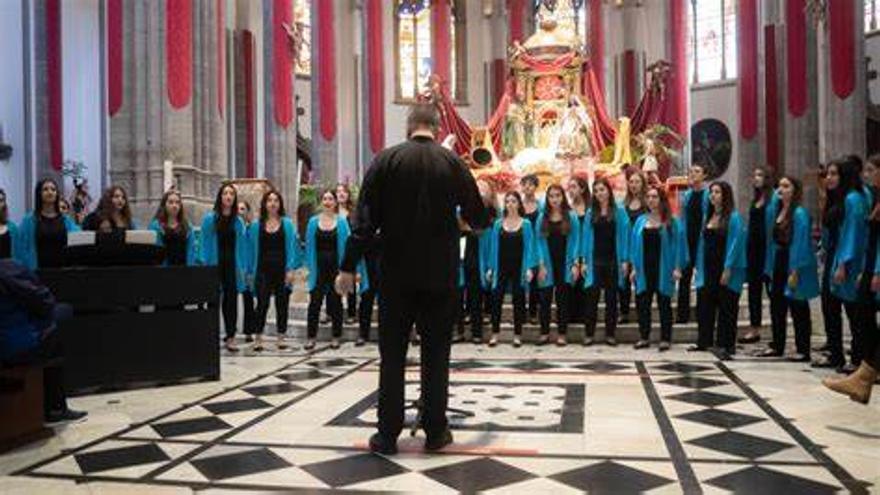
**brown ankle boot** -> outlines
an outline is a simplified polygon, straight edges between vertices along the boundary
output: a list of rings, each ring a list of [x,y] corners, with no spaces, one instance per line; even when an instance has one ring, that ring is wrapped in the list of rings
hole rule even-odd
[[[874,383],[877,378],[877,371],[870,367],[866,362],[862,362],[859,368],[853,373],[847,377],[842,379],[827,378],[823,380],[823,384],[832,391],[849,396],[851,400],[864,404],[868,404]]]

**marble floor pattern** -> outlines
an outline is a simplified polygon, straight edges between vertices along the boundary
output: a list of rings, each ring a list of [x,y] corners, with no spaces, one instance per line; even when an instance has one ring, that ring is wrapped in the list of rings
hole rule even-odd
[[[88,421],[60,428],[52,439],[0,456],[0,493],[84,493],[297,492],[546,493],[728,493],[769,494],[880,493],[880,405],[861,406],[825,392],[819,381],[825,375],[801,364],[748,359],[720,363],[710,354],[689,354],[676,345],[671,352],[633,351],[629,347],[489,348],[465,344],[453,348],[450,405],[470,414],[450,414],[456,442],[439,455],[422,454],[422,433],[412,439],[407,429],[401,437],[401,454],[390,458],[368,454],[365,442],[374,429],[378,355],[375,346],[320,351],[310,355],[295,351],[264,356],[223,356],[223,380],[76,398],[72,405],[91,411]],[[408,398],[418,396],[418,349],[413,349],[407,380]]]

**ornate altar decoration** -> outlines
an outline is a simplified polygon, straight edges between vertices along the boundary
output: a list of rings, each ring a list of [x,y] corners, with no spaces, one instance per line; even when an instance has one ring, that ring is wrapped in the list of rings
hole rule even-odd
[[[642,134],[658,121],[661,113],[669,67],[667,63],[656,63],[649,71],[651,82],[634,114],[615,122],[607,113],[604,98],[589,62],[588,52],[583,43],[585,36],[577,34],[572,17],[562,14],[564,9],[572,9],[571,0],[544,0],[539,7],[537,32],[522,43],[515,42],[508,53],[509,73],[505,91],[487,124],[473,125],[465,121],[458,113],[450,98],[444,81],[435,75],[430,79],[427,90],[422,97],[435,103],[440,111],[443,134],[454,134],[457,139],[454,149],[467,161],[476,177],[491,180],[500,192],[515,187],[518,178],[529,173],[539,176],[542,189],[554,182],[562,182],[572,175],[605,176],[624,188],[623,170],[634,163],[632,149],[644,142]],[[608,148],[612,150],[611,156],[605,156]]]

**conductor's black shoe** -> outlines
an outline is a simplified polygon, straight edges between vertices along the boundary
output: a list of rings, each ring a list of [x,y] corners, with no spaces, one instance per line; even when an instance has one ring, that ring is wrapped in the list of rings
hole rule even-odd
[[[438,451],[453,443],[453,436],[450,430],[448,428],[438,435],[434,436],[430,436],[425,440],[424,449],[427,451]]]
[[[67,408],[60,410],[50,411],[45,416],[45,422],[48,424],[54,424],[68,422],[77,422],[84,419],[88,414],[87,412],[74,410]]]
[[[382,434],[377,432],[370,437],[369,442],[369,448],[371,452],[386,455],[396,455],[398,452],[396,441],[392,441],[385,438]]]

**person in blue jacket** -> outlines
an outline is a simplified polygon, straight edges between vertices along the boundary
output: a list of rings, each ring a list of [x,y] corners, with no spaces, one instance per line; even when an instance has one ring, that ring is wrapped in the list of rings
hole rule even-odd
[[[30,270],[45,268],[57,268],[64,266],[64,249],[67,244],[67,233],[79,231],[79,227],[67,216],[63,215],[60,210],[60,194],[57,182],[53,179],[47,178],[38,182],[35,188],[34,210],[24,217],[18,229],[18,248],[13,247],[13,251],[17,260]]]
[[[627,187],[627,192],[623,202],[623,206],[628,216],[630,231],[627,237],[629,239],[636,221],[641,215],[647,212],[647,207],[645,203],[645,194],[647,186],[647,180],[644,174],[636,168],[628,172]],[[623,288],[619,292],[619,323],[624,324],[629,323],[632,295],[632,285],[630,281],[629,273],[627,271]]]
[[[235,352],[239,350],[235,342],[235,337],[237,330],[237,295],[246,289],[250,261],[244,222],[236,213],[237,191],[234,185],[227,183],[218,190],[213,209],[204,216],[201,227],[201,235],[198,260],[201,265],[218,267],[221,285],[221,305],[225,331],[224,343],[228,351]]]
[[[332,333],[331,348],[338,349],[340,345],[339,340],[342,336],[343,314],[341,297],[335,290],[334,283],[345,254],[345,246],[350,234],[350,227],[348,221],[338,213],[338,205],[335,189],[326,189],[321,194],[321,211],[310,218],[306,229],[304,262],[308,270],[307,286],[310,296],[307,318],[307,342],[304,348],[309,351],[315,348],[321,305],[326,300],[327,310],[332,322]],[[361,289],[369,282],[361,278]]]
[[[580,257],[580,225],[576,214],[571,210],[562,187],[556,183],[548,187],[546,194],[546,207],[537,218],[537,223],[534,227],[536,242],[537,270],[536,277],[540,293],[540,314],[541,336],[537,344],[544,345],[549,342],[551,307],[555,295],[556,305],[557,338],[556,343],[560,347],[567,344],[566,337],[569,320],[568,313],[568,300],[571,287],[579,273],[578,261]]]
[[[177,190],[172,189],[166,192],[163,196],[156,214],[149,226],[150,230],[156,232],[157,244],[165,247],[165,258],[164,265],[169,266],[192,266],[196,264],[195,241],[194,229],[188,220],[182,202],[182,197]]]
[[[581,235],[581,255],[583,262],[584,287],[587,291],[584,319],[585,326],[584,345],[592,346],[598,317],[598,307],[600,292],[604,292],[605,302],[605,342],[611,346],[616,346],[617,342],[615,337],[618,314],[618,291],[625,286],[625,278],[628,271],[630,223],[625,208],[615,201],[610,183],[606,178],[601,177],[594,180],[591,206],[588,211]]]
[[[483,315],[490,312],[491,302],[491,296],[482,269],[489,251],[490,240],[492,232],[492,228],[474,230],[470,225],[465,224],[463,233],[465,246],[462,264],[464,272],[464,287],[465,297],[464,322],[469,323],[472,343],[480,345],[483,341]],[[477,184],[485,211],[492,226],[499,214],[496,202],[496,195],[490,183],[484,180],[478,180]],[[459,335],[454,339],[460,342],[464,340],[463,327],[459,327]]]
[[[746,259],[747,263],[748,301],[750,328],[738,341],[743,344],[749,344],[759,342],[763,317],[763,295],[765,291],[769,296],[769,281],[764,273],[767,244],[772,233],[773,221],[771,210],[775,211],[778,198],[774,191],[773,180],[770,171],[763,167],[756,167],[752,175],[753,194],[748,214]]]
[[[767,245],[767,254],[765,264],[765,275],[771,280],[770,299],[771,322],[773,339],[768,348],[756,355],[760,357],[782,356],[785,350],[787,313],[791,313],[795,331],[796,353],[789,359],[807,363],[810,359],[810,337],[812,328],[809,301],[819,295],[816,250],[811,233],[811,222],[809,214],[801,204],[803,186],[799,180],[790,176],[783,176],[779,181],[777,193],[779,200],[768,212],[773,219],[773,229]]]
[[[253,342],[256,331],[256,322],[255,297],[252,286],[248,283],[241,295],[243,314],[243,332],[245,336],[245,342],[249,344]],[[244,223],[246,233],[248,250],[251,245],[251,240],[249,236],[251,226],[253,222],[252,210],[248,201],[242,200],[238,200],[237,207],[238,214]],[[252,259],[252,253],[248,253],[248,259]]]
[[[822,283],[822,308],[828,347],[828,355],[815,361],[814,367],[842,368],[846,361],[843,348],[843,323],[841,306],[845,309],[853,339],[853,349],[859,349],[861,334],[858,324],[859,309],[857,280],[864,267],[867,237],[867,214],[869,202],[861,180],[862,161],[858,157],[851,156],[831,162],[827,167],[826,176],[827,199],[822,221],[822,244],[825,251],[825,259]],[[859,364],[853,359],[853,369]]]
[[[16,225],[9,218],[7,199],[5,191],[0,188],[0,259],[9,259],[14,257],[14,246],[18,238],[17,229]]]
[[[691,310],[690,297],[693,274],[693,264],[696,258],[696,252],[701,230],[709,213],[709,197],[705,181],[707,172],[701,163],[695,163],[690,166],[688,178],[690,187],[682,193],[680,203],[680,221],[684,234],[689,263],[682,268],[682,276],[678,286],[677,311],[676,323],[683,324],[690,322]],[[701,303],[698,297],[697,306]]]
[[[649,337],[651,329],[651,307],[655,294],[660,313],[661,335],[659,351],[667,351],[671,345],[673,319],[671,301],[675,288],[675,281],[681,278],[681,267],[687,263],[687,250],[680,221],[673,217],[667,196],[664,190],[658,186],[650,185],[646,193],[646,203],[649,211],[636,220],[629,244],[631,266],[630,276],[635,288],[639,324],[640,340],[633,346],[637,349],[650,347]]]
[[[519,192],[512,191],[505,195],[503,218],[496,221],[492,229],[488,255],[484,262],[483,270],[487,283],[493,292],[492,311],[492,335],[488,344],[493,347],[498,343],[504,294],[509,290],[512,295],[514,311],[514,347],[521,346],[522,329],[526,313],[525,298],[534,274],[533,269],[535,264],[533,229],[530,221],[524,217],[523,203]]]
[[[587,211],[591,202],[589,183],[586,177],[582,176],[572,176],[567,183],[568,200],[571,207],[571,211],[575,214],[578,220],[578,229],[582,234],[586,218]],[[583,260],[579,258],[578,265],[578,274],[570,291],[568,303],[568,315],[570,321],[583,321],[586,303],[586,291],[583,276],[584,272],[583,267]]]
[[[293,222],[286,214],[283,198],[277,190],[270,190],[263,195],[260,206],[259,219],[250,225],[248,235],[251,273],[249,279],[253,291],[257,297],[254,352],[264,350],[262,335],[264,330],[270,299],[274,297],[276,314],[277,346],[280,351],[289,347],[286,341],[289,301],[294,281],[295,272],[301,265],[301,257],[298,246],[299,242]]]
[[[537,191],[540,184],[538,177],[534,174],[527,174],[520,179],[520,193],[523,201],[524,217],[529,220],[535,230],[538,216],[543,211],[544,203],[537,195]],[[539,292],[536,277],[530,284],[528,295],[528,315],[530,322],[534,323],[534,321],[538,316],[538,312],[540,303],[539,298]]]
[[[740,215],[735,209],[733,190],[729,183],[717,180],[709,188],[711,211],[700,236],[695,267],[695,283],[701,303],[698,309],[698,341],[692,350],[708,350],[717,345],[717,355],[722,360],[729,360],[735,353],[736,330],[740,295],[746,275],[746,235]]]

